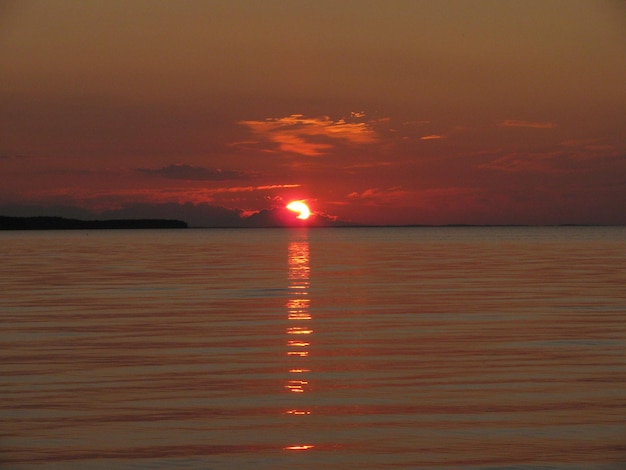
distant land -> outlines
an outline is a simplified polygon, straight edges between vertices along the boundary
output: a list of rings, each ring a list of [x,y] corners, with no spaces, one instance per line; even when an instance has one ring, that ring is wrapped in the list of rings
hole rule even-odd
[[[83,220],[58,217],[38,216],[40,217],[16,217],[0,216],[0,230],[75,230],[122,229],[177,229],[188,228],[188,224],[184,221],[164,219],[125,219],[103,220]]]
[[[82,230],[143,229],[186,229],[190,227],[186,221],[172,219],[121,219],[85,220],[53,216],[36,216],[28,217],[0,216],[0,231],[5,230]],[[295,227],[322,228],[326,227],[349,228],[413,228],[417,227],[428,228],[480,227],[537,227],[537,225],[515,224],[451,224],[441,225],[419,224],[393,225],[379,225],[348,223],[339,221],[335,223],[323,220],[309,224],[302,221],[287,223],[276,220],[269,220],[265,218],[253,221],[247,220],[243,223],[228,225],[217,225],[195,226],[190,228],[207,229],[232,228],[291,228]],[[571,224],[556,224],[552,225],[539,225],[546,227],[590,227],[603,225]]]

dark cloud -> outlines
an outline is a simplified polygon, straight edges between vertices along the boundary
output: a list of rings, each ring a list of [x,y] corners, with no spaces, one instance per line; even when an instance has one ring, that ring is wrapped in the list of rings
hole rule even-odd
[[[146,174],[159,176],[170,179],[208,181],[215,181],[238,180],[247,179],[248,175],[243,172],[231,170],[224,170],[217,168],[212,168],[196,167],[188,165],[179,165],[174,164],[157,169],[141,168],[135,170]]]
[[[312,215],[308,220],[300,220],[294,217],[293,212],[283,208],[262,210],[242,219],[242,226],[250,228],[273,227],[338,227],[351,225],[349,222],[343,221],[321,214]]]

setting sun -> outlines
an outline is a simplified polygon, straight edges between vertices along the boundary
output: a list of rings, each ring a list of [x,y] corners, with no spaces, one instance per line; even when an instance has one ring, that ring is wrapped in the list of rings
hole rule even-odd
[[[285,207],[289,210],[300,214],[296,217],[299,219],[305,220],[309,218],[311,214],[310,210],[306,203],[302,201],[292,201]]]

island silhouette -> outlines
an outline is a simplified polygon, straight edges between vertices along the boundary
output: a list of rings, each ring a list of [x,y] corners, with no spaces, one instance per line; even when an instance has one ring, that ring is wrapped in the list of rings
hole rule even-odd
[[[103,229],[175,229],[188,228],[188,224],[185,221],[165,219],[123,219],[101,220],[82,220],[50,216],[20,217],[0,216],[0,230],[70,230]]]

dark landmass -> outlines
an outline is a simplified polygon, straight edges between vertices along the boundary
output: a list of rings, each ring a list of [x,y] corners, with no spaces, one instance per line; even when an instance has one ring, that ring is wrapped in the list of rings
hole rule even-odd
[[[334,220],[324,216],[316,216],[304,221],[293,218],[293,214],[287,211],[273,209],[261,211],[251,216],[234,220],[210,220],[204,225],[195,225],[191,228],[211,229],[226,228],[292,228],[296,227],[319,228],[411,228],[420,227],[424,228],[483,227],[534,227],[534,225],[518,224],[457,224],[435,225],[423,224],[387,225],[361,224],[338,220]],[[148,218],[150,219],[136,218],[93,220],[85,220],[53,216],[17,217],[13,216],[0,216],[0,230],[88,230],[111,229],[176,229],[189,228],[188,222],[174,219]],[[541,225],[555,227],[591,227],[599,225],[576,224]]]
[[[35,219],[45,217],[52,219],[59,218],[83,221],[99,221],[118,224],[123,228],[170,228],[170,225],[162,226],[162,222],[183,221],[191,228],[235,228],[324,227],[449,227],[531,227],[535,226],[554,227],[619,226],[621,224],[581,223],[569,223],[517,224],[513,223],[499,224],[481,224],[461,223],[439,224],[377,224],[343,220],[327,214],[315,212],[308,220],[295,219],[295,213],[280,207],[265,209],[251,214],[240,209],[231,209],[206,203],[167,203],[157,204],[137,203],[102,212],[95,212],[74,206],[6,205],[0,205],[0,213],[6,217]],[[156,226],[152,225],[146,226],[140,222],[139,227],[126,225],[132,221],[145,221],[158,221]],[[10,227],[7,220],[0,220],[0,229],[19,229],[16,227]],[[35,226],[30,229],[54,229],[58,227],[43,227]],[[95,228],[114,228],[99,226]],[[78,226],[79,230],[85,226]]]
[[[80,230],[119,229],[171,229],[188,228],[188,223],[178,220],[158,219],[125,219],[103,220],[82,220],[59,217],[49,217],[45,216],[37,217],[14,217],[0,216],[0,230]]]

